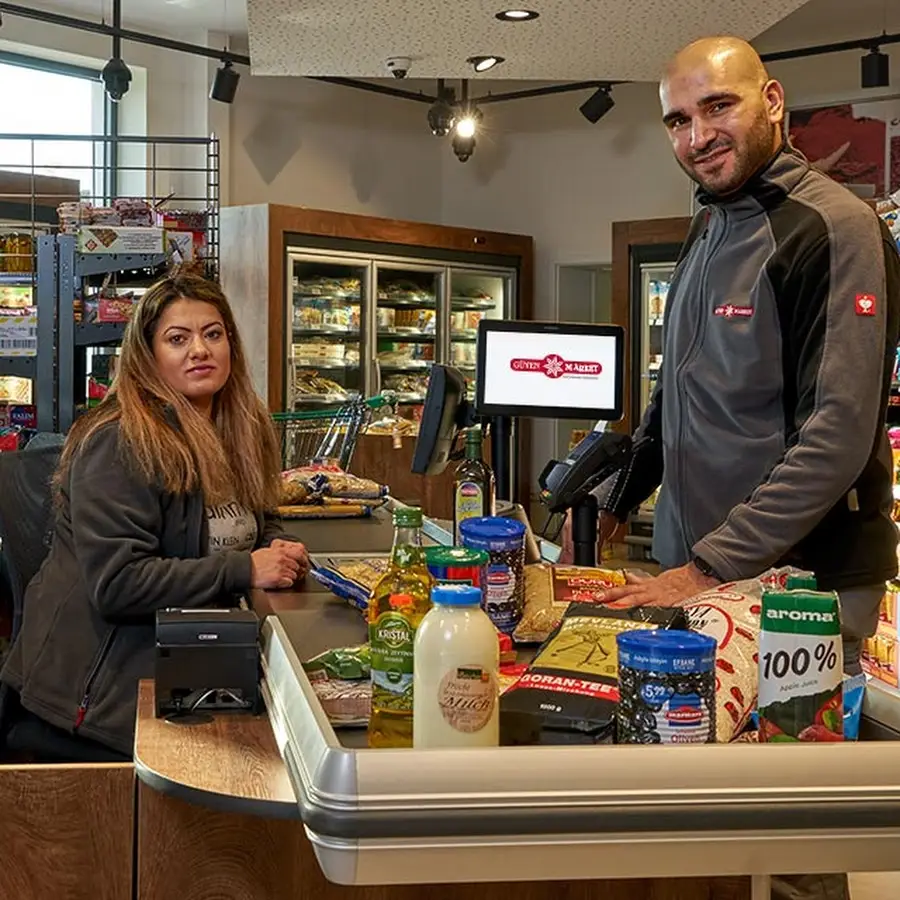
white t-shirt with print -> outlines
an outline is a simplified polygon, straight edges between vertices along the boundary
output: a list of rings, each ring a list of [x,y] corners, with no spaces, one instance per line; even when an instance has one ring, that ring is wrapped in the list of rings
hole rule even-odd
[[[208,525],[208,542],[207,553],[211,554],[228,550],[246,551],[254,549],[258,536],[258,529],[256,517],[250,510],[235,501],[227,504],[205,507]]]

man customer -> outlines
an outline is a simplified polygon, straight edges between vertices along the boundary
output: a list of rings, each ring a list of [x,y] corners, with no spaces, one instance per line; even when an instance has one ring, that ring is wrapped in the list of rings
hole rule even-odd
[[[666,314],[662,368],[654,395],[635,434],[633,464],[600,488],[601,540],[607,539],[630,512],[661,486],[654,519],[653,551],[664,571],[657,577],[610,591],[609,599],[631,604],[673,605],[719,582],[755,576],[779,562],[814,571],[820,587],[841,594],[846,671],[858,672],[861,639],[874,632],[885,581],[897,573],[897,532],[891,520],[892,462],[884,422],[900,322],[900,258],[885,226],[861,199],[812,167],[786,140],[784,88],[769,76],[754,48],[740,39],[722,37],[699,40],[681,51],[667,66],[659,88],[663,118],[678,163],[695,183],[702,210],[695,218],[670,285]],[[847,898],[846,876],[800,876],[773,883],[775,897]]]

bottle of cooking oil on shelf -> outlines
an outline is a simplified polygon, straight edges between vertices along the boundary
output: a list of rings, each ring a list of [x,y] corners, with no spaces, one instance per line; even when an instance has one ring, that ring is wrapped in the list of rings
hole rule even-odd
[[[465,458],[458,466],[455,472],[453,521],[454,541],[457,546],[461,545],[460,524],[468,518],[491,517],[495,515],[495,477],[493,471],[483,460],[482,431],[480,427],[472,427],[465,432]]]
[[[368,609],[372,683],[372,703],[368,737],[369,746],[375,748],[413,747],[413,673],[415,640],[417,627],[431,607],[430,594],[434,581],[428,570],[421,538],[422,512],[419,508],[404,507],[394,510],[394,537],[389,567],[373,590]]]

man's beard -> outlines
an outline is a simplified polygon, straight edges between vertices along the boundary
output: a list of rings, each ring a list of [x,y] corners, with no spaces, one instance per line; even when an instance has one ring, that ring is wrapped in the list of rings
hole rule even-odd
[[[727,138],[715,142],[701,152],[693,154],[693,158],[702,158],[718,149],[728,147],[732,152],[734,164],[731,173],[723,180],[719,176],[705,177],[698,174],[690,163],[679,163],[686,174],[706,192],[715,196],[726,196],[739,190],[761,169],[768,163],[772,156],[775,143],[775,127],[769,122],[765,112],[761,113],[740,147]]]

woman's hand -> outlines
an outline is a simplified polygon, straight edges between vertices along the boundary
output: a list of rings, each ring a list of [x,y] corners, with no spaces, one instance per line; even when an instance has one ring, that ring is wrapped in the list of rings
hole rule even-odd
[[[304,544],[285,540],[278,538],[272,541],[270,547],[284,550],[298,565],[298,571],[295,577],[295,584],[300,582],[305,578],[309,571],[311,566],[307,549]]]
[[[286,548],[290,543],[278,540],[271,547],[259,549],[251,553],[252,571],[251,587],[265,589],[284,589],[292,587],[300,577],[301,565],[296,558],[296,551],[289,552]]]

